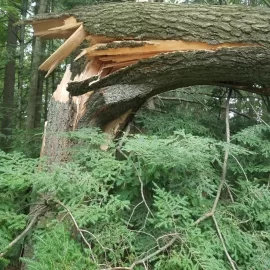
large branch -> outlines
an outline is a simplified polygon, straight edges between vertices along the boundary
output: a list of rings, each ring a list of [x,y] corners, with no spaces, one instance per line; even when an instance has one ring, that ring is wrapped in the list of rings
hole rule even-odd
[[[50,72],[85,40],[83,50],[74,57],[79,68],[63,81],[61,93],[65,95],[67,99],[59,101],[56,96],[52,99],[50,116],[47,127],[47,137],[44,141],[44,155],[56,155],[54,148],[58,152],[65,151],[67,143],[54,136],[56,132],[67,131],[82,127],[96,125],[114,136],[123,128],[138,109],[147,99],[154,95],[177,88],[196,85],[217,85],[241,88],[248,91],[264,95],[270,95],[270,30],[270,10],[264,9],[239,6],[214,6],[180,5],[153,3],[116,3],[83,7],[60,14],[48,14],[33,18],[30,22],[33,26],[36,35],[46,39],[57,38],[68,38],[65,42],[40,68]]]
[[[181,5],[154,3],[126,3],[122,4],[117,3],[113,4],[97,5],[78,8],[62,14],[46,14],[33,18],[34,21],[47,21],[50,19],[64,19],[69,16],[74,16],[79,22],[83,22],[86,31],[91,35],[111,37],[119,39],[124,38],[130,38],[140,40],[158,39],[163,40],[172,40],[199,41],[211,44],[215,44],[228,42],[261,44],[266,46],[270,44],[270,33],[268,30],[270,27],[270,11],[262,8],[253,8],[241,6],[210,6],[188,5]]]
[[[93,81],[91,78],[87,80],[78,82],[70,82],[67,90],[73,95],[80,95],[87,92],[116,84],[145,85],[151,86],[155,95],[157,92],[168,91],[177,88],[195,85],[215,85],[224,84],[248,86],[252,92],[256,92],[262,94],[270,94],[269,86],[270,88],[270,74],[268,71],[270,67],[270,52],[267,48],[261,47],[242,47],[238,48],[226,48],[215,51],[210,51],[204,50],[167,53],[141,61],[135,64],[119,70],[103,78]]]

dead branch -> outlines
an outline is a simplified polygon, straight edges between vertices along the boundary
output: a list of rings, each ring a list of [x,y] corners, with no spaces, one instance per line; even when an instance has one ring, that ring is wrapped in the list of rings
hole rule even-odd
[[[61,206],[66,210],[70,217],[77,231],[81,236],[84,242],[88,247],[91,253],[91,256],[94,262],[97,263],[92,251],[91,245],[90,244],[86,239],[82,231],[79,227],[74,217],[67,206],[66,206],[61,202],[59,200],[55,200],[55,202]]]
[[[222,174],[216,197],[213,205],[211,211],[207,213],[195,221],[194,225],[198,225],[201,222],[209,217],[213,219],[217,232],[223,247],[225,253],[227,258],[229,261],[233,270],[236,270],[236,266],[228,252],[223,238],[219,227],[214,214],[215,214],[216,209],[220,198],[221,192],[223,187],[226,182],[227,166],[229,154],[229,150],[227,147],[225,150],[224,157],[224,161],[222,169]],[[229,90],[226,106],[226,116],[225,120],[226,124],[226,141],[229,146],[230,142],[230,134],[229,115],[229,111],[230,111],[229,107],[230,103],[230,98],[233,90]]]
[[[206,104],[202,104],[199,102],[194,100],[184,99],[186,98],[171,97],[163,96],[159,96],[157,97],[161,100],[167,100],[179,102],[184,102],[197,104],[205,106],[204,105]],[[229,111],[241,116],[242,116],[248,119],[253,119],[252,117],[245,113],[240,112],[234,109],[229,109]],[[213,106],[221,109],[226,110],[226,107],[220,106]],[[211,106],[209,105],[208,105],[209,107]]]
[[[148,211],[148,213],[149,213],[153,216],[154,216],[147,203],[144,195],[143,188],[143,183],[138,170],[133,161],[131,159],[131,161],[136,172],[139,180],[141,189],[141,193],[142,199]],[[129,158],[118,146],[117,149],[119,152],[120,153],[127,159]]]
[[[198,225],[201,222],[209,217],[212,217],[214,214],[216,210],[220,197],[222,189],[226,180],[227,169],[227,165],[229,154],[229,150],[227,147],[225,150],[224,156],[224,160],[222,170],[222,174],[220,183],[218,189],[213,206],[212,207],[211,211],[205,214],[197,220],[195,221],[194,225]],[[226,104],[226,120],[225,118],[226,126],[226,141],[229,146],[230,140],[230,134],[229,117],[229,113],[230,99],[232,92],[232,90],[229,90],[228,96]]]
[[[158,255],[166,250],[171,246],[172,246],[177,239],[179,239],[178,235],[176,236],[175,236],[166,244],[154,252],[150,254],[139,260],[133,262],[130,267],[116,267],[101,269],[104,270],[132,270],[136,267],[135,266],[143,264],[143,265],[148,261],[154,257]]]
[[[36,213],[31,220],[27,226],[21,234],[16,237],[13,241],[8,244],[8,245],[0,255],[0,258],[4,256],[11,247],[12,247],[25,237],[31,229],[35,225],[38,220],[38,218],[46,212],[48,208],[48,206],[44,206],[37,210]]]
[[[224,241],[222,234],[218,225],[217,221],[214,214],[213,216],[212,214],[212,218],[214,222],[217,232],[223,247],[225,253],[227,258],[229,261],[231,265],[233,270],[236,270],[235,264],[234,262],[229,254]]]

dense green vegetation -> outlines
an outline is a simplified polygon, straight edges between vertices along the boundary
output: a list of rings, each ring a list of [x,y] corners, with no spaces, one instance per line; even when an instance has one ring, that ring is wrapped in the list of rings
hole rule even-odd
[[[244,120],[236,115],[231,115],[230,124],[232,137],[230,145],[224,142],[225,125],[223,119],[215,117],[217,112],[209,113],[208,108],[198,104],[187,105],[179,102],[164,101],[157,111],[149,111],[145,108],[138,114],[129,133],[125,134],[118,142],[111,143],[108,151],[101,151],[99,146],[107,140],[98,130],[88,129],[69,134],[70,138],[79,144],[72,151],[73,161],[61,166],[46,169],[42,160],[34,160],[16,152],[8,154],[1,152],[1,172],[0,177],[1,199],[0,209],[1,231],[0,244],[2,252],[7,252],[1,264],[6,265],[18,255],[23,241],[30,241],[34,247],[32,259],[23,259],[29,269],[113,269],[113,267],[136,267],[133,269],[232,269],[224,251],[228,252],[238,269],[270,269],[269,233],[270,207],[269,175],[270,147],[270,129],[268,123],[251,119]],[[214,203],[221,177],[224,152],[229,150],[229,156],[226,181],[213,217],[207,218],[196,225],[195,221],[210,211]],[[26,226],[36,215],[41,215],[38,225],[26,239],[18,241],[12,248],[6,249],[9,243],[22,232]]]

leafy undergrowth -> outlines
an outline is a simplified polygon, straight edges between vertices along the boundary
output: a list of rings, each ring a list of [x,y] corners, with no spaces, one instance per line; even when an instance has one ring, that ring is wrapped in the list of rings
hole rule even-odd
[[[117,267],[127,267],[121,269],[155,269],[160,270],[195,269],[232,269],[225,252],[229,254],[238,269],[270,269],[270,192],[269,188],[270,158],[270,131],[267,125],[253,125],[233,135],[230,146],[211,135],[208,130],[198,120],[193,133],[191,122],[187,131],[181,128],[172,129],[166,136],[152,133],[124,136],[118,144],[111,143],[108,151],[100,151],[100,145],[106,140],[99,131],[89,129],[70,134],[71,139],[80,143],[73,150],[73,162],[45,170],[37,170],[37,161],[29,159],[17,153],[6,154],[0,151],[0,187],[1,191],[0,216],[0,250],[5,253],[0,262],[2,268],[21,254],[21,248],[25,241],[33,246],[32,256],[22,259],[30,270],[69,269],[113,269]],[[198,224],[193,224],[196,220],[211,210],[220,182],[224,151],[229,148],[229,158],[226,184],[223,188],[215,214],[216,225],[212,218],[207,218]],[[42,207],[47,208],[38,219],[37,225],[32,227],[27,239],[21,239],[11,248],[7,249],[8,244],[20,234]],[[222,234],[223,246],[218,230]],[[209,136],[202,136],[205,131]]]

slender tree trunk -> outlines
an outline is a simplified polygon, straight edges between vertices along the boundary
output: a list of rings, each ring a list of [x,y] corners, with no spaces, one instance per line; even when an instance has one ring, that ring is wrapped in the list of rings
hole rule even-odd
[[[4,86],[3,91],[3,99],[2,108],[3,112],[2,113],[3,117],[1,125],[1,133],[5,135],[5,136],[10,136],[14,125],[13,123],[14,117],[14,102],[15,80],[15,55],[17,43],[17,28],[13,25],[17,20],[16,16],[10,12],[8,15],[9,18],[8,23],[7,47],[7,51],[8,59],[5,68]],[[3,148],[7,150],[9,149],[10,139],[11,138],[7,137],[3,139]]]
[[[35,127],[35,123],[36,109],[37,103],[38,83],[39,75],[38,68],[41,63],[42,55],[42,43],[41,39],[37,36],[33,49],[33,54],[32,71],[30,80],[30,84],[28,98],[27,116],[26,123],[26,129],[29,130],[33,129]],[[41,14],[46,12],[47,2],[47,0],[40,0],[39,3],[38,14]]]
[[[24,73],[23,71],[24,67],[25,43],[25,25],[21,25],[20,28],[20,55],[19,60],[18,79],[18,127],[21,128],[22,124],[22,97],[23,89],[24,77]],[[21,13],[22,19],[25,19],[26,17],[28,5],[28,0],[22,0],[21,7]]]
[[[44,103],[44,120],[46,123],[47,119],[48,108],[49,92],[49,79],[46,79],[45,88]]]
[[[37,101],[36,102],[35,120],[35,124],[34,127],[36,128],[40,127],[41,123],[42,115],[42,108],[43,98],[44,80],[45,74],[43,71],[42,73],[40,72],[38,76],[39,76],[38,81]]]

